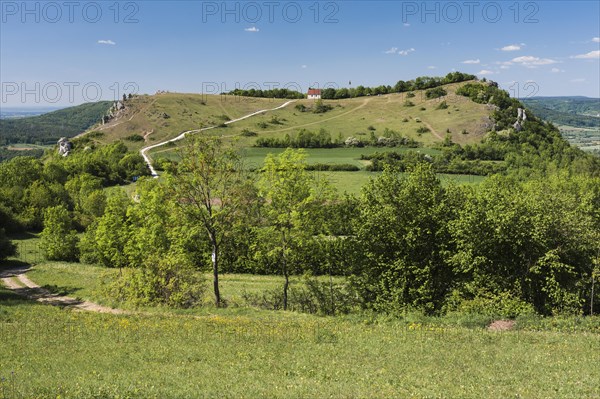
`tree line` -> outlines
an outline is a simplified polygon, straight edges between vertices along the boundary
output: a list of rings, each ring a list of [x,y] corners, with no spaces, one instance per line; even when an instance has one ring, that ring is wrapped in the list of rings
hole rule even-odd
[[[467,161],[484,157],[491,163],[503,158],[507,170],[489,177],[479,187],[442,185],[431,162],[419,159],[402,169],[396,162],[382,162],[382,173],[364,187],[359,197],[340,195],[318,174],[308,172],[304,150],[288,149],[277,156],[269,155],[260,171],[249,171],[236,149],[218,138],[192,137],[181,150],[181,161],[160,179],[140,179],[134,198],[119,190],[102,189],[139,172],[139,155],[127,153],[119,143],[97,149],[76,148],[73,158],[50,159],[45,163],[29,158],[16,158],[0,165],[2,229],[40,229],[43,248],[49,258],[90,262],[124,269],[111,287],[116,298],[137,303],[185,307],[199,305],[205,288],[198,271],[211,271],[215,305],[224,306],[227,302],[220,292],[219,274],[228,272],[282,275],[282,285],[272,299],[273,307],[292,308],[299,299],[290,283],[290,276],[305,273],[347,276],[346,284],[329,287],[331,296],[313,281],[309,287],[315,301],[330,312],[364,309],[394,313],[415,309],[430,314],[474,310],[510,318],[528,311],[546,315],[587,313],[594,302],[597,310],[600,301],[591,292],[600,272],[600,175],[595,159],[569,147],[551,125],[529,116],[520,132],[509,131],[519,104],[488,85],[476,84],[465,89],[464,94],[497,107],[494,117],[498,128],[481,147],[457,148],[452,142],[445,143],[446,151]],[[0,229],[0,248],[9,254],[10,243]]]
[[[97,123],[112,105],[112,101],[102,101],[94,103],[89,103],[52,112],[38,116],[15,119],[0,119],[0,130],[2,134],[0,137],[0,146],[19,143],[28,143],[41,145],[54,144],[62,137],[73,137]]]

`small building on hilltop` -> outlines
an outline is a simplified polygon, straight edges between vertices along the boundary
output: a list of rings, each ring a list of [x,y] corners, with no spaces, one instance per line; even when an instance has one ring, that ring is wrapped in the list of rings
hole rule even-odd
[[[319,89],[309,89],[308,92],[308,99],[315,99],[313,100],[321,99],[321,90]]]

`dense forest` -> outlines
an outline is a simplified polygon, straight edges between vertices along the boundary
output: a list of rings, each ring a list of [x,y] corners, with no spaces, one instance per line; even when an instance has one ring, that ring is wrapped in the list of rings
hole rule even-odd
[[[115,298],[133,303],[187,307],[200,305],[198,271],[212,271],[215,305],[227,305],[219,290],[218,276],[222,272],[282,275],[282,288],[252,299],[256,305],[273,309],[296,309],[333,314],[364,310],[394,314],[411,309],[431,315],[451,312],[478,312],[507,318],[529,313],[547,315],[588,313],[592,302],[599,308],[600,300],[591,290],[600,275],[600,160],[568,145],[553,125],[529,114],[518,130],[513,127],[521,103],[490,82],[473,82],[460,87],[458,94],[494,107],[495,126],[483,143],[464,147],[446,140],[440,159],[372,156],[382,173],[368,183],[358,197],[338,194],[328,183],[308,170],[304,150],[290,148],[277,156],[269,155],[260,171],[243,167],[243,159],[234,146],[218,139],[199,136],[187,141],[181,152],[181,160],[160,179],[144,178],[149,173],[139,154],[129,153],[122,143],[88,149],[84,140],[77,141],[71,157],[50,156],[42,161],[22,156],[0,164],[0,257],[15,251],[5,233],[39,231],[47,259],[95,263],[124,271],[111,285]],[[450,164],[501,165],[479,187],[443,185],[435,173],[445,160]],[[345,275],[344,283],[326,284],[308,278],[306,288],[290,287],[290,275]],[[140,176],[133,198],[121,190],[103,190],[108,186],[127,182]],[[328,145],[332,139],[322,132],[304,136]]]
[[[59,138],[64,137],[72,138],[100,121],[103,115],[105,115],[113,103],[110,101],[99,101],[101,102],[89,103],[64,109],[33,117],[14,119],[0,119],[0,146],[5,146],[10,144],[23,143],[37,144],[42,145],[55,144]]]
[[[600,128],[600,99],[583,97],[532,97],[520,100],[540,118],[557,124],[578,127],[583,127]]]

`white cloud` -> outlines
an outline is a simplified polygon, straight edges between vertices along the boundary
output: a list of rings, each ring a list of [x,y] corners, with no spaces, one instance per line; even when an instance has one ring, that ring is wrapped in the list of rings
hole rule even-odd
[[[565,72],[565,71],[558,68],[552,68],[551,71],[552,73],[556,73]]]
[[[582,83],[586,81],[584,78],[578,78],[570,80],[570,82],[575,83]]]
[[[523,65],[524,66],[533,68],[537,66],[544,65],[548,65],[557,63],[557,61],[550,59],[531,56],[523,56],[512,59],[511,62]]]
[[[397,47],[392,47],[392,48],[386,51],[385,50],[385,54],[393,54],[397,53],[398,49]]]
[[[301,68],[304,69],[308,68],[308,66],[306,65],[302,65]]]
[[[494,72],[489,70],[485,70],[485,69],[477,73],[477,75],[489,75],[494,74]]]
[[[412,26],[411,25],[410,23],[404,23],[403,26],[408,27]]]
[[[596,37],[592,38],[592,41],[596,43],[600,43],[600,37]]]
[[[436,69],[436,66],[428,66],[427,69],[434,70],[432,69]]]
[[[403,50],[399,51],[398,53],[399,55],[406,56],[410,53],[415,51],[415,49],[413,48],[409,48],[411,49]]]
[[[466,60],[461,63],[465,64],[478,64],[480,63],[480,59],[475,59],[477,60]]]
[[[247,32],[258,32],[261,30],[259,29],[254,26],[249,28],[243,29]]]
[[[507,65],[502,65],[501,64],[500,69],[506,69],[504,70],[511,68]]]
[[[521,45],[517,44],[511,44],[513,45],[508,45],[504,47],[501,48],[502,51],[516,51],[521,50]]]
[[[116,43],[114,41],[110,40],[98,40],[97,44],[112,45],[116,45]]]
[[[588,53],[574,56],[571,56],[571,58],[580,59],[600,59],[600,51],[598,50],[594,51],[592,51]]]

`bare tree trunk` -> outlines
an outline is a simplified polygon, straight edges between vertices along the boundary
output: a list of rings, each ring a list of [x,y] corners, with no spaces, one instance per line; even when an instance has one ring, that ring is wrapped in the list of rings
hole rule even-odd
[[[220,308],[221,304],[221,300],[219,288],[218,262],[218,244],[213,240],[212,244],[213,248],[212,254],[213,276],[213,284],[215,299],[215,305]]]
[[[592,277],[591,292],[590,311],[590,316],[593,316],[594,312],[593,306],[594,304],[594,282],[595,278],[594,271],[596,270],[593,270],[592,273]]]
[[[283,239],[282,263],[282,267],[285,280],[283,290],[283,309],[287,311],[288,303],[288,297],[289,277],[287,268],[286,249],[285,233],[282,233]]]

